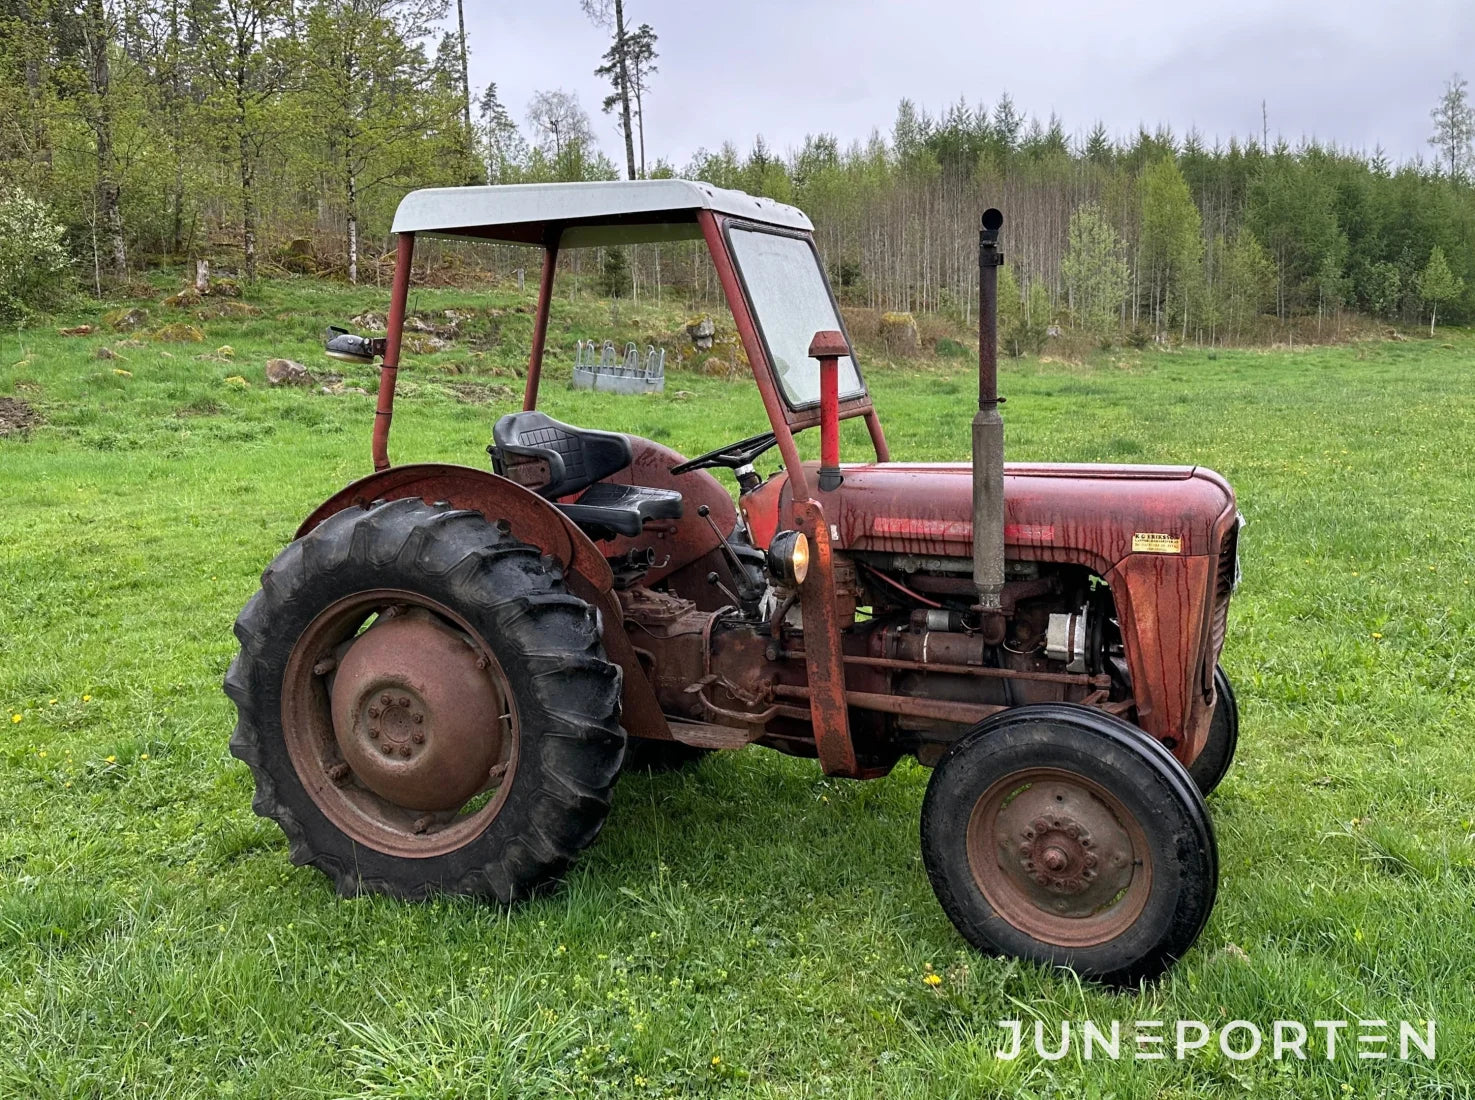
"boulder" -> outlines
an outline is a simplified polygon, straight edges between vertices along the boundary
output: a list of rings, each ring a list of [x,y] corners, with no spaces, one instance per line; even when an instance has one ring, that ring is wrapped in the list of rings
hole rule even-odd
[[[713,346],[715,334],[715,325],[712,319],[707,315],[687,322],[685,329],[694,346],[698,349],[703,351],[710,350]]]
[[[175,322],[162,326],[151,333],[152,339],[157,342],[187,342],[198,343],[204,341],[204,333],[199,327],[181,322]]]
[[[880,321],[880,335],[890,354],[904,356],[917,354],[920,348],[920,341],[916,320],[910,312],[887,312],[882,315]]]
[[[60,335],[73,337],[90,335],[95,331],[94,326],[86,324],[65,328],[60,328],[57,330]]]
[[[139,307],[112,311],[104,316],[103,322],[115,332],[130,332],[138,329],[149,320],[149,313],[147,309]]]
[[[313,379],[305,366],[289,359],[273,358],[266,363],[265,374],[268,383],[274,386],[288,385],[303,386],[311,384]]]

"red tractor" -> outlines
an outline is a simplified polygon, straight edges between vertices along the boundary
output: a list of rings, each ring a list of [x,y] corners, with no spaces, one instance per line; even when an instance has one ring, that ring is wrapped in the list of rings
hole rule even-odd
[[[826,776],[880,778],[906,753],[934,768],[922,807],[921,852],[939,901],[964,937],[982,951],[1067,966],[1104,981],[1130,984],[1159,973],[1193,944],[1211,912],[1218,882],[1215,837],[1203,797],[1227,769],[1238,731],[1234,698],[1218,663],[1237,571],[1235,496],[1221,476],[1194,466],[1005,465],[996,381],[996,293],[1001,215],[985,212],[980,233],[979,399],[969,463],[927,464],[893,461],[801,211],[695,182],[664,180],[420,190],[405,197],[396,214],[397,261],[386,337],[332,336],[328,354],[365,363],[382,356],[372,451],[375,471],[321,504],[268,569],[235,626],[241,647],[225,684],[240,713],[231,748],[255,773],[255,809],[283,827],[294,863],[317,866],[345,893],[476,894],[511,903],[555,881],[601,830],[621,768],[673,766],[709,751],[757,744],[817,759]],[[706,242],[769,419],[767,430],[690,459],[650,439],[559,423],[536,408],[557,258],[564,249],[688,239]],[[420,235],[541,245],[543,263],[523,408],[495,422],[491,470],[448,464],[390,465],[387,448],[415,241]],[[841,462],[839,424],[863,418],[875,456]],[[818,427],[820,462],[802,461],[795,434]],[[774,447],[783,467],[765,480],[753,462]],[[735,477],[737,501],[711,471]]]

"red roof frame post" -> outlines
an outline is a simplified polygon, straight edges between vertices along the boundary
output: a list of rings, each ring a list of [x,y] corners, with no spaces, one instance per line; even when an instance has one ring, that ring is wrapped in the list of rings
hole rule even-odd
[[[378,473],[391,467],[387,444],[392,419],[394,397],[413,258],[415,233],[402,232],[397,235],[396,258],[385,346],[381,366],[371,450],[374,469]]]
[[[527,373],[523,406],[523,411],[533,411],[536,406],[549,322],[559,247],[559,233],[555,229],[547,235],[539,285],[539,293]]]

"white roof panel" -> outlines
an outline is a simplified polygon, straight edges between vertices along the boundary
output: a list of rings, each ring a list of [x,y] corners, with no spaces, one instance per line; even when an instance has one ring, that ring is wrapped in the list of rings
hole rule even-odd
[[[812,231],[812,222],[796,208],[768,199],[689,180],[651,180],[500,185],[420,189],[407,194],[398,206],[392,228],[394,232],[535,243],[541,226],[595,224],[563,234],[563,247],[682,238],[699,235],[694,231],[695,211],[704,210],[784,228]]]

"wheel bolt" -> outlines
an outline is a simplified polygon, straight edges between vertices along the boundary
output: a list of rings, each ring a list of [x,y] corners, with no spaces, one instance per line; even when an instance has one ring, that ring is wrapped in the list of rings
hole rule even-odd
[[[1094,868],[1097,864],[1097,859],[1095,855],[1090,853],[1087,853],[1084,858],[1083,864],[1087,869]]]
[[[393,699],[387,692],[381,695],[380,700],[381,704],[386,707],[392,705]]]
[[[345,763],[340,762],[328,768],[326,774],[332,781],[337,782],[345,778],[349,772],[349,766]]]
[[[424,714],[417,712],[411,715],[412,722],[416,724],[421,724],[424,719]]]
[[[406,758],[410,757],[412,753],[412,747],[408,744],[404,744],[400,746],[400,755]]]
[[[425,735],[423,731],[416,730],[412,734],[412,741],[417,744],[422,744],[425,740]]]
[[[381,744],[381,751],[387,755],[392,754],[394,750],[394,746],[387,741]]]
[[[380,728],[372,726],[368,728],[368,734],[371,739],[377,739],[380,735]]]
[[[407,696],[402,695],[397,700],[399,707],[407,707],[410,701]]]
[[[1041,873],[1035,875],[1035,880],[1038,885],[1046,885],[1049,881],[1048,875]]]
[[[381,709],[377,706],[370,706],[367,712],[370,718],[378,718],[381,714]]]
[[[1078,826],[1073,823],[1066,826],[1065,833],[1070,839],[1077,839],[1080,834],[1080,830]]]
[[[485,670],[488,666],[489,662],[485,655],[481,655],[477,657],[476,666],[479,670]]]

